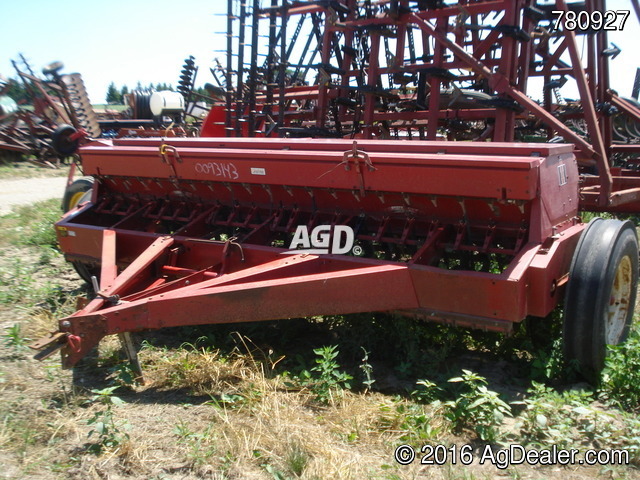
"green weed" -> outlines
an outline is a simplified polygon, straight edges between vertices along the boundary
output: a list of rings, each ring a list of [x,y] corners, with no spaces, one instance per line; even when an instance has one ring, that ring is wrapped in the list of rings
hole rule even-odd
[[[111,380],[115,385],[123,387],[133,387],[136,383],[136,374],[133,370],[130,362],[128,360],[122,361],[110,368],[110,376]]]
[[[58,245],[54,225],[60,218],[60,214],[59,210],[45,209],[40,214],[38,221],[31,223],[29,228],[22,240],[21,244],[52,248],[58,248]]]
[[[179,438],[178,442],[186,446],[187,450],[186,455],[192,466],[201,466],[208,462],[211,457],[216,454],[216,446],[211,442],[212,430],[213,427],[210,423],[203,431],[197,432],[192,430],[183,420],[179,420],[179,423],[175,426],[173,431]]]
[[[246,400],[244,396],[239,394],[229,394],[223,393],[217,396],[211,395],[211,400],[204,403],[207,405],[213,406],[221,409],[231,408],[229,409],[239,408],[245,404]]]
[[[5,266],[0,268],[0,304],[13,305],[27,309],[38,305],[52,310],[56,310],[66,303],[68,294],[54,279],[60,274],[58,269],[43,266],[35,263],[29,264],[19,257],[15,257]]]
[[[528,390],[527,397],[522,401],[512,403],[516,405],[524,405],[525,409],[519,417],[521,438],[524,443],[530,443],[540,447],[550,445],[567,446],[571,439],[572,420],[567,416],[567,410],[571,408],[582,407],[586,404],[582,401],[576,402],[575,398],[565,411],[565,397],[553,389],[540,383],[532,382],[532,388]]]
[[[4,336],[6,345],[11,347],[20,348],[24,348],[30,341],[30,339],[25,337],[22,332],[22,326],[19,324],[15,324],[12,326],[7,328],[7,332]]]
[[[371,389],[372,386],[375,381],[373,377],[373,368],[369,361],[369,352],[363,347],[361,347],[364,353],[361,363],[359,367],[362,372],[365,378],[362,380],[362,384],[365,385],[365,392]]]
[[[455,400],[445,402],[445,417],[451,421],[455,431],[459,432],[464,428],[471,428],[482,441],[495,442],[501,437],[499,427],[505,416],[511,416],[511,407],[499,397],[498,393],[488,389],[486,379],[468,370],[463,370],[462,376],[449,379],[450,383],[459,383],[464,386],[463,390]]]
[[[379,420],[379,426],[382,430],[386,430],[400,433],[399,438],[401,442],[408,443],[417,446],[427,443],[437,441],[443,432],[442,426],[434,421],[441,417],[435,414],[438,408],[429,408],[422,405],[406,402],[398,399],[391,405],[382,405],[380,408],[381,416]]]
[[[261,465],[264,470],[271,475],[274,480],[289,480],[289,479],[285,472],[282,471],[276,467],[275,468],[272,464],[266,463]]]
[[[295,477],[301,477],[310,460],[310,454],[297,442],[290,442],[285,455],[285,462],[288,469]]]
[[[19,258],[13,258],[9,266],[0,269],[0,303],[7,304],[12,304],[22,302],[30,297],[34,286],[35,280],[33,274],[33,269],[24,264],[23,260]]]
[[[299,374],[303,384],[309,387],[316,396],[316,400],[327,405],[333,398],[333,393],[341,390],[345,388],[351,388],[350,383],[353,377],[347,373],[341,370],[339,365],[336,359],[339,354],[336,346],[327,346],[312,350],[316,353],[315,365],[310,371],[304,370]]]
[[[17,154],[7,156],[7,150],[0,153],[0,179],[36,178],[60,177],[64,177],[68,175],[68,167],[53,169],[45,168],[28,163],[24,155]],[[36,159],[32,155],[31,159]]]
[[[602,373],[600,387],[601,395],[606,399],[622,408],[633,411],[640,411],[640,327],[636,323],[625,343],[609,347],[608,355],[605,361],[605,367]]]
[[[558,336],[552,343],[548,350],[539,350],[533,354],[534,359],[531,364],[531,377],[536,380],[543,381],[550,381],[561,377],[564,372],[564,360],[562,339]]]
[[[411,397],[415,400],[421,403],[429,404],[441,398],[443,391],[437,384],[429,380],[423,379],[425,380],[419,380],[416,382],[417,388],[411,392]]]
[[[532,387],[527,393],[527,397],[523,400],[512,404],[526,407],[517,419],[521,430],[516,440],[519,442],[545,448],[555,446],[562,448],[584,445],[597,448],[620,448],[629,450],[631,461],[636,464],[640,461],[640,421],[635,414],[612,410],[602,410],[594,400],[594,392],[587,390],[574,389],[561,392],[533,381]]]
[[[26,246],[49,247],[57,250],[58,246],[54,227],[54,223],[60,219],[60,199],[52,199],[31,205],[22,206],[16,207],[12,213],[0,217],[0,226],[3,230],[3,243],[18,246]]]
[[[115,421],[113,407],[122,405],[126,402],[112,394],[119,386],[115,386],[99,390],[90,390],[94,395],[88,402],[92,404],[99,404],[104,407],[95,413],[86,423],[92,427],[87,436],[90,438],[94,435],[98,438],[87,446],[87,451],[98,455],[102,453],[107,449],[111,449],[116,448],[124,443],[130,438],[126,430],[130,427],[125,421]]]

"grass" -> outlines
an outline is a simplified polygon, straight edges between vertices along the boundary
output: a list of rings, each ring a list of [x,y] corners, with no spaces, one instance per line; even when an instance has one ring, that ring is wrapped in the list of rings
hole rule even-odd
[[[59,198],[37,203],[38,204],[14,207],[11,213],[0,217],[0,226],[3,230],[3,234],[0,238],[0,246],[4,248],[11,247],[23,247],[27,246],[40,247],[36,250],[32,250],[33,253],[50,258],[51,249],[57,250],[57,245],[53,223],[59,219],[61,215]]]
[[[56,311],[65,306],[69,311],[70,302],[68,289],[60,283],[60,279],[70,278],[73,274],[72,268],[64,262],[58,249],[53,224],[60,217],[59,202],[56,198],[39,204],[18,207],[10,214],[0,217],[0,228],[3,232],[0,242],[2,250],[2,261],[0,261],[0,305],[15,306],[21,309],[31,310],[37,307],[45,317],[47,311]]]
[[[64,177],[68,175],[69,170],[69,166],[63,164],[60,168],[54,169],[33,164],[23,159],[19,160],[12,160],[8,161],[0,159],[0,179],[15,179],[34,178],[57,177]]]
[[[127,110],[129,108],[128,105],[112,104],[95,104],[92,106],[96,109],[103,110],[108,110],[117,111],[119,112]]]
[[[601,385],[596,389],[573,379],[553,338],[558,329],[558,317],[526,326],[512,337],[455,329],[376,314],[303,319],[276,322],[168,329],[144,335],[140,353],[147,384],[134,385],[116,339],[108,337],[75,373],[60,370],[58,357],[39,364],[31,360],[25,344],[54,327],[57,319],[73,311],[73,301],[82,291],[80,282],[58,252],[50,226],[60,213],[58,200],[20,209],[0,219],[0,226],[6,234],[0,240],[0,312],[5,314],[0,349],[0,456],[4,478],[45,480],[99,478],[168,479],[186,478],[249,479],[433,479],[545,478],[569,480],[581,478],[640,478],[640,443],[638,355],[639,330],[635,327],[626,346],[612,349]],[[533,448],[622,448],[629,452],[630,465],[555,467],[512,466],[501,472],[491,465],[420,465],[423,445],[472,446],[477,452],[489,443],[498,448],[511,443]],[[419,455],[411,465],[402,466],[394,461],[394,450],[401,444],[412,446]]]

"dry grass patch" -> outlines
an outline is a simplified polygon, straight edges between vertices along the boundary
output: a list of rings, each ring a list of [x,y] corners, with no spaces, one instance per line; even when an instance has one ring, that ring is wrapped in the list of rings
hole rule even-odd
[[[328,406],[315,401],[315,395],[307,388],[292,388],[289,377],[276,375],[270,362],[266,364],[250,355],[237,352],[223,354],[218,350],[190,347],[174,350],[145,346],[140,355],[152,389],[167,390],[187,388],[194,395],[207,396],[211,399],[198,406],[187,406],[177,414],[171,433],[175,441],[175,459],[181,459],[182,467],[203,476],[215,471],[225,474],[220,478],[311,479],[346,479],[377,478],[375,474],[389,470],[399,476],[390,478],[406,479],[393,463],[392,454],[395,442],[404,436],[417,435],[410,431],[406,418],[411,415],[397,407],[409,405],[406,401],[391,402],[382,394],[357,394],[346,391],[337,392]],[[138,439],[132,436],[131,443],[136,446]]]
[[[25,367],[18,362],[8,375],[1,391],[3,401],[0,407],[0,450],[11,455],[17,460],[20,467],[26,472],[36,469],[45,464],[49,467],[64,459],[59,454],[64,445],[76,442],[80,434],[79,421],[83,412],[77,410],[77,404],[69,393],[60,393],[60,384],[56,381],[48,382],[29,361]]]
[[[146,376],[156,389],[176,389],[187,388],[193,395],[202,395],[219,396],[222,403],[232,404],[236,401],[245,400],[257,395],[261,395],[262,390],[267,389],[268,378],[263,364],[250,356],[236,352],[223,355],[220,350],[208,348],[198,348],[190,344],[184,344],[178,351],[155,347],[145,344],[140,352],[140,358],[144,366]],[[243,397],[234,399],[234,395]]]

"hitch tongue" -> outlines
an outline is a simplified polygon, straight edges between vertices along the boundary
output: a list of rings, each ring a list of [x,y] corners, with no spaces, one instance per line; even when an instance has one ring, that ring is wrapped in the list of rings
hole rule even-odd
[[[60,332],[58,331],[40,339],[28,345],[29,348],[41,351],[34,355],[34,359],[41,361],[47,358],[65,346],[68,342],[70,333],[64,332]]]

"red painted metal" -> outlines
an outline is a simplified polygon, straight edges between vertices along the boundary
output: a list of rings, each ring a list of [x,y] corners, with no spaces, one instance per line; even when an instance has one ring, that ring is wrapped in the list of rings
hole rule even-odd
[[[405,0],[358,3],[354,0],[308,5],[272,3],[265,10],[243,3],[237,15],[241,46],[251,23],[252,44],[227,61],[225,106],[213,107],[200,133],[216,138],[125,138],[96,141],[80,149],[84,173],[97,179],[91,201],[69,213],[56,225],[60,244],[68,260],[102,268],[99,296],[82,310],[62,320],[51,345],[62,348],[64,366],[72,366],[105,335],[170,326],[236,322],[371,311],[395,312],[428,320],[506,332],[528,316],[545,317],[561,302],[573,253],[584,227],[577,213],[581,209],[640,212],[640,178],[632,167],[640,150],[631,142],[640,113],[637,105],[609,90],[605,32],[594,32],[587,37],[560,25],[553,31],[551,10],[605,8],[600,0],[568,5],[562,0],[543,7],[530,0],[483,0],[429,7]],[[351,227],[363,255],[285,254],[299,225],[312,229],[322,225]],[[297,20],[311,24],[298,62],[286,35]],[[268,20],[269,49],[265,66],[257,68],[259,20]],[[565,102],[558,93],[566,76],[575,78],[581,101]],[[541,103],[526,95],[531,78],[542,77],[545,85]],[[586,55],[580,58],[577,35],[585,39]],[[234,18],[230,11],[228,43],[232,45]],[[567,143],[545,143],[558,135]],[[252,58],[249,71],[243,59]]]
[[[275,319],[309,315],[392,310],[439,321],[504,331],[531,314],[546,316],[559,302],[558,284],[567,271],[572,252],[582,227],[577,218],[578,167],[571,145],[539,144],[349,140],[257,139],[174,139],[118,139],[96,142],[81,148],[84,172],[97,178],[93,201],[67,214],[57,225],[60,245],[70,260],[103,265],[100,296],[77,313],[61,321],[61,331],[81,340],[63,348],[64,365],[71,366],[105,335],[166,326]],[[344,224],[354,228],[357,242],[375,246],[386,259],[333,255],[283,255],[299,225]],[[113,278],[116,264],[123,272]]]

